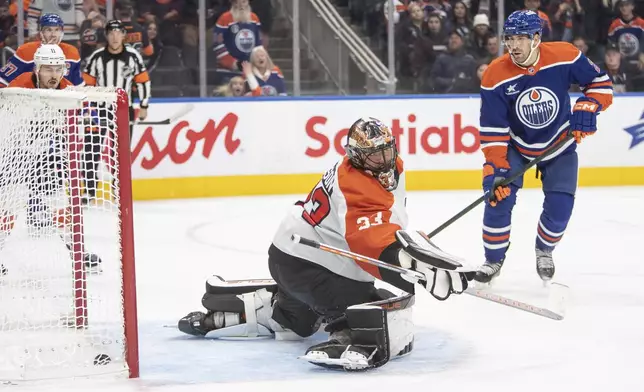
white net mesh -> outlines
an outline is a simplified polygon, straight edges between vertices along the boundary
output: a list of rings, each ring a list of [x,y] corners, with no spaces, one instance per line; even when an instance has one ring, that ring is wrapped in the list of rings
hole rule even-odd
[[[119,138],[118,116],[128,115],[126,105],[116,105],[120,95],[113,89],[78,88],[64,91],[0,89],[0,238],[0,380],[30,380],[112,373],[127,373],[125,322],[124,310],[128,300],[123,294],[123,252],[122,243]]]

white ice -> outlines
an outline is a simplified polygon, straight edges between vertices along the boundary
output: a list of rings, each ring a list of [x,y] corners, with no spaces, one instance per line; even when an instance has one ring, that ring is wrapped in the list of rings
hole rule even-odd
[[[186,392],[219,391],[286,391],[351,389],[357,391],[521,391],[644,391],[644,254],[644,187],[582,188],[578,193],[572,220],[556,253],[556,280],[572,288],[565,321],[554,321],[463,295],[439,303],[424,292],[418,293],[414,316],[417,329],[414,353],[378,369],[361,374],[327,371],[296,359],[310,345],[325,338],[322,333],[302,342],[200,340],[163,325],[175,325],[178,319],[190,311],[199,310],[206,277],[216,273],[228,279],[269,277],[265,254],[283,213],[299,196],[225,198],[135,203],[135,237],[137,270],[141,376],[138,380],[86,380],[14,385],[0,385],[0,389],[21,392],[39,390]],[[502,274],[495,289],[523,300],[539,301],[545,296],[534,266],[534,238],[542,201],[540,190],[522,190],[514,213],[512,243]],[[407,202],[411,228],[431,230],[479,196],[475,191],[410,192]],[[439,246],[474,263],[482,262],[481,220],[483,210],[481,206],[435,237]]]

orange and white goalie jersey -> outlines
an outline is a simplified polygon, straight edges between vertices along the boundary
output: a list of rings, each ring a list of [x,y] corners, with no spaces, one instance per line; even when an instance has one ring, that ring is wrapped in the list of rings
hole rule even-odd
[[[398,157],[396,163],[397,188],[391,192],[384,189],[375,177],[353,167],[346,156],[326,172],[305,200],[296,203],[281,224],[272,242],[277,248],[286,253],[315,263],[339,275],[358,281],[373,281],[375,277],[380,278],[378,268],[364,263],[360,263],[344,257],[292,242],[291,238],[293,234],[378,259],[385,248],[396,242],[395,231],[406,228],[408,221],[406,206],[405,178],[402,159]]]

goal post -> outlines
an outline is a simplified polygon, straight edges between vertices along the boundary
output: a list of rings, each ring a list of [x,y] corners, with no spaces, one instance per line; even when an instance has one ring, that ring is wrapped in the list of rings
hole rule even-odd
[[[121,88],[74,87],[61,90],[10,88],[0,89],[0,118],[4,119],[0,131],[0,382],[76,377],[111,374],[139,377],[139,369],[131,174],[128,96]]]

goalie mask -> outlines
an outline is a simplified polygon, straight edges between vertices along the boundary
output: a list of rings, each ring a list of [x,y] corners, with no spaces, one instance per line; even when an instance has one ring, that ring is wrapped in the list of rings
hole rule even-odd
[[[395,170],[397,154],[397,150],[395,140],[389,127],[380,121],[374,118],[362,118],[355,122],[349,130],[347,143],[344,147],[352,165],[358,169],[363,170],[376,178],[386,190],[393,191],[397,186],[397,181],[395,175]]]

